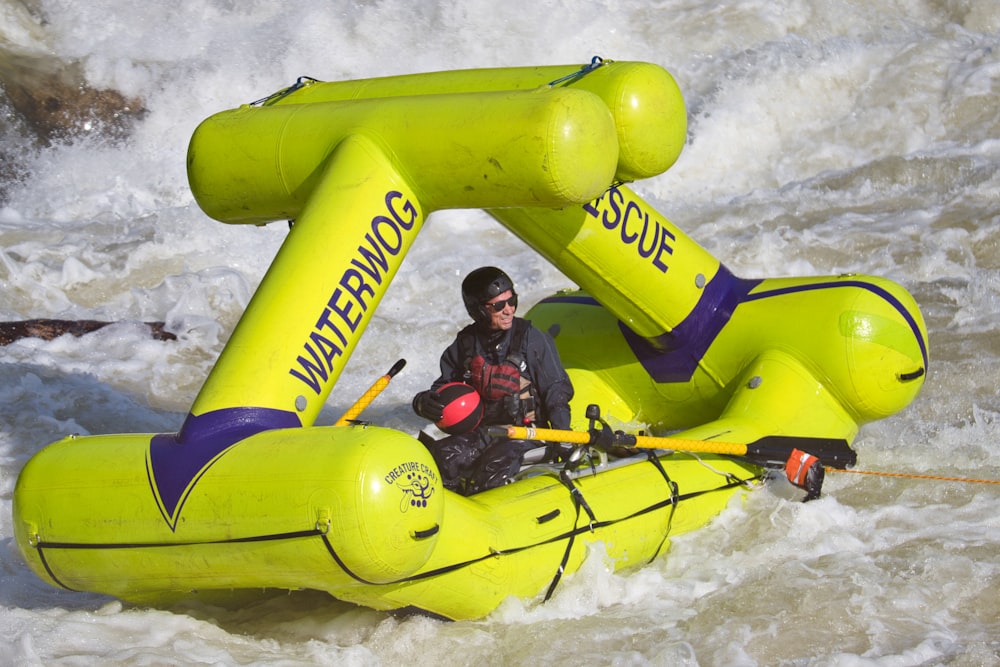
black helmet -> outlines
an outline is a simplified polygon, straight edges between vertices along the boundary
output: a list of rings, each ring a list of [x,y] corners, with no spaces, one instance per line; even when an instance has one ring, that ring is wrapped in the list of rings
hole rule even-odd
[[[467,311],[474,321],[480,324],[487,324],[490,320],[490,315],[483,305],[491,299],[508,290],[515,294],[513,283],[507,274],[495,267],[488,266],[476,269],[466,276],[462,284],[462,296]]]

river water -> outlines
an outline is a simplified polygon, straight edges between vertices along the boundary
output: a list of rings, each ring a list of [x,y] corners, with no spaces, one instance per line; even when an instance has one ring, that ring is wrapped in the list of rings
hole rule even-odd
[[[38,318],[103,319],[121,323],[81,338],[25,339],[0,350],[0,663],[22,665],[144,664],[353,665],[1000,665],[1000,487],[916,476],[1000,480],[1000,6],[993,0],[660,0],[350,2],[191,0],[140,4],[121,0],[0,0],[0,124],[0,321]],[[66,434],[176,431],[288,228],[228,226],[209,220],[192,201],[185,174],[186,145],[196,124],[212,113],[260,98],[305,76],[334,80],[468,67],[587,63],[594,56],[659,63],[675,74],[689,109],[689,142],[674,168],[633,188],[742,278],[865,272],[895,279],[916,296],[929,328],[931,363],[923,392],[903,413],[861,428],[858,469],[905,474],[901,477],[830,474],[821,500],[799,505],[763,489],[734,504],[704,530],[678,538],[665,556],[639,570],[610,575],[595,556],[547,602],[510,600],[485,620],[452,623],[377,613],[312,593],[283,594],[235,609],[202,604],[167,610],[131,607],[104,596],[59,591],[41,582],[23,565],[12,536],[10,501],[18,472],[34,452]],[[438,353],[465,317],[457,293],[460,277],[479,264],[498,263],[514,276],[525,304],[573,284],[481,211],[432,214],[317,423],[331,422],[400,356],[408,366],[365,413],[365,419],[413,432],[420,427],[408,400],[435,375]],[[65,130],[27,112],[22,92],[62,84],[75,91],[100,91]],[[153,341],[139,322],[164,320],[177,341]]]

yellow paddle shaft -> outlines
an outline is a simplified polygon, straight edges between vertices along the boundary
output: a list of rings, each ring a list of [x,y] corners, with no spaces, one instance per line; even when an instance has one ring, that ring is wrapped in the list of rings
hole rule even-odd
[[[747,444],[705,441],[677,438],[616,434],[615,443],[623,446],[647,449],[668,449],[736,456],[746,456],[748,452]],[[506,436],[513,439],[564,442],[576,444],[592,444],[594,436],[589,432],[528,427],[505,426]]]
[[[376,380],[371,386],[344,414],[334,425],[337,426],[342,426],[346,425],[358,417],[363,410],[384,390],[391,380],[402,368],[406,364],[405,359],[399,359],[387,373]]]

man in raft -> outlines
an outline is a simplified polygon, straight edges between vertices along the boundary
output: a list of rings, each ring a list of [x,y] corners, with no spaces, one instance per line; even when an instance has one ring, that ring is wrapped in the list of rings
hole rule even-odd
[[[434,422],[450,436],[426,443],[438,466],[446,488],[468,495],[504,484],[519,469],[525,453],[537,445],[531,442],[491,437],[487,432],[489,425],[519,425],[561,429],[570,429],[570,400],[573,395],[573,387],[563,367],[552,337],[533,327],[529,321],[514,316],[519,302],[513,283],[507,274],[495,267],[487,266],[472,271],[462,282],[462,295],[465,306],[474,322],[462,329],[440,358],[441,374],[428,389],[415,395],[411,406],[418,415]]]

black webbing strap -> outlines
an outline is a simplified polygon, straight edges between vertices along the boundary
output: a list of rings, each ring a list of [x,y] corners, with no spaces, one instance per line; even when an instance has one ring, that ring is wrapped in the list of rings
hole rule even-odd
[[[647,451],[647,458],[661,474],[670,489],[670,502],[671,508],[668,517],[666,529],[662,538],[656,549],[648,562],[651,563],[657,558],[668,538],[672,527],[672,521],[677,507],[679,496],[679,487],[677,483],[670,479],[661,462],[654,451]]]
[[[596,517],[583,496],[579,488],[575,485],[565,469],[559,475],[560,481],[568,488],[575,507],[574,529],[567,541],[567,545],[560,563],[548,588],[543,600],[548,602],[565,571],[575,540],[575,536],[578,534],[579,522],[581,508],[585,509],[590,519],[589,529],[592,533],[597,522]]]

